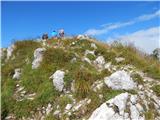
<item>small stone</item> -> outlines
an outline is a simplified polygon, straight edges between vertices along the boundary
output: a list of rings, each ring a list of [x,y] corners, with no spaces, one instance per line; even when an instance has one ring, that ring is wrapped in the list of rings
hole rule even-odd
[[[21,69],[20,68],[16,68],[18,69],[15,69],[15,72],[13,76],[13,79],[15,79],[19,80],[20,78],[21,73]]]
[[[74,92],[75,92],[75,80],[73,80],[71,84],[71,91]]]
[[[91,43],[91,47],[95,49],[97,49],[97,47],[95,43]]]
[[[70,110],[72,108],[72,104],[67,104],[65,108],[66,110]]]
[[[99,98],[102,99],[103,99],[103,95],[101,94],[99,94]]]
[[[143,90],[143,85],[138,85],[138,89]]]
[[[53,113],[53,115],[57,115],[61,112],[58,110],[57,110]]]
[[[106,69],[109,71],[111,71],[111,65],[112,67],[111,62],[109,62],[105,64],[104,67]]]
[[[130,100],[132,104],[136,104],[137,100],[137,95],[131,95]]]
[[[142,106],[138,103],[136,104],[136,108],[137,108],[139,112],[144,112],[144,110]]]
[[[117,63],[121,62],[125,60],[126,59],[122,57],[119,57],[115,58],[115,59]]]
[[[84,58],[83,56],[82,61],[88,62],[87,63],[91,64],[91,62],[89,58],[85,57]]]
[[[77,61],[77,58],[75,56],[71,61],[71,63],[73,63]]]
[[[49,103],[46,109],[46,114],[48,115],[52,110],[53,109],[51,104]]]
[[[85,56],[89,54],[93,55],[94,57],[95,55],[95,51],[86,50],[85,52]]]
[[[21,94],[25,94],[26,92],[27,91],[22,91]]]
[[[87,99],[87,104],[90,104],[91,103],[91,99],[89,99],[88,101]]]
[[[23,90],[24,88],[25,87],[21,87],[17,89],[17,92],[19,92]]]

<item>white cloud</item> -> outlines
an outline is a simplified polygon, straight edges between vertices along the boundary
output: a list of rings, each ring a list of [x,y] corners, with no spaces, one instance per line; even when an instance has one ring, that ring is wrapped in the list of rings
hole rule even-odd
[[[111,38],[107,39],[107,42],[111,43],[112,42],[115,40],[118,40],[122,42],[122,43],[129,44],[133,44],[138,48],[144,51],[145,52],[150,54],[155,48],[160,48],[160,25],[159,27],[155,27],[143,30],[140,30],[136,32],[132,33],[128,35],[123,35],[116,38]]]
[[[160,10],[157,11],[153,14],[141,15],[143,16],[141,16],[136,19],[134,20],[138,22],[140,21],[144,21],[152,19],[156,17],[160,16]]]
[[[99,29],[94,29],[94,28],[87,30],[84,34],[96,36],[94,35],[101,35],[107,33],[108,31],[116,29],[127,26],[132,25],[139,22],[150,20],[157,17],[160,17],[160,10],[159,10],[151,14],[149,14],[143,15],[133,19],[133,20],[128,21],[126,22],[114,23],[104,24],[100,26],[103,28]]]

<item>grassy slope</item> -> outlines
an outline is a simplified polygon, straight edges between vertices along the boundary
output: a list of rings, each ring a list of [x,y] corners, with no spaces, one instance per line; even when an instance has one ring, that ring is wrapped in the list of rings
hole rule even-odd
[[[92,111],[101,104],[101,102],[105,101],[124,91],[114,91],[106,87],[98,93],[104,95],[104,100],[100,101],[96,93],[91,91],[91,86],[94,82],[94,81],[102,79],[111,74],[107,71],[97,72],[97,70],[91,65],[87,63],[81,61],[80,57],[84,56],[85,49],[92,50],[94,49],[90,47],[90,42],[95,42],[98,48],[96,51],[96,55],[101,54],[103,55],[106,61],[112,61],[113,65],[117,63],[113,60],[117,56],[121,56],[126,58],[126,62],[122,64],[134,64],[137,68],[142,70],[148,73],[148,75],[156,79],[160,79],[160,64],[156,61],[146,56],[142,56],[136,49],[130,46],[126,47],[119,44],[114,45],[110,47],[106,45],[94,40],[90,41],[86,40],[79,41],[72,39],[70,40],[61,41],[61,45],[65,46],[65,48],[56,48],[52,47],[47,49],[44,55],[43,61],[38,69],[34,70],[31,69],[31,63],[33,61],[33,53],[35,49],[43,46],[39,42],[31,41],[20,41],[15,43],[16,48],[13,53],[13,56],[15,56],[15,59],[7,61],[3,67],[2,65],[2,115],[2,119],[9,113],[14,113],[19,119],[23,116],[29,116],[31,111],[37,110],[36,108],[44,106],[49,102],[56,105],[58,103],[53,103],[58,100],[58,101],[61,106],[64,106],[71,101],[70,100],[57,97],[61,94],[53,88],[52,82],[49,78],[55,71],[59,69],[64,70],[68,70],[69,72],[65,74],[65,78],[64,79],[65,83],[65,87],[70,91],[71,83],[74,79],[76,86],[76,91],[74,95],[78,101],[79,100],[89,96],[92,100],[91,104],[88,105],[88,111]],[[36,96],[33,101],[27,100],[22,101],[18,102],[13,98],[13,94],[15,90],[16,80],[11,80],[14,73],[14,68],[23,68],[23,72],[20,81],[22,86],[24,86],[28,93],[36,92]],[[69,61],[74,57],[76,52],[80,56],[74,64]],[[57,44],[57,40],[48,41],[51,46]],[[27,58],[30,62],[30,63],[26,65],[25,59]],[[77,43],[74,45],[70,45],[73,41]],[[93,60],[96,58],[90,56]],[[81,66],[85,66],[82,69]]]

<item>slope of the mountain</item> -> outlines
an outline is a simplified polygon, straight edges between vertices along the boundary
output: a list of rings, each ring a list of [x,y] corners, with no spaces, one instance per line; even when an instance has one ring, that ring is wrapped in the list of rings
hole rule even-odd
[[[4,120],[89,120],[160,120],[160,62],[142,53],[131,46],[124,46],[118,43],[115,43],[109,46],[109,45],[99,42],[93,39],[80,37],[80,38],[51,39],[44,41],[34,41],[32,40],[18,41],[6,49],[2,48],[1,51],[1,92],[2,90],[1,99],[1,118]]]

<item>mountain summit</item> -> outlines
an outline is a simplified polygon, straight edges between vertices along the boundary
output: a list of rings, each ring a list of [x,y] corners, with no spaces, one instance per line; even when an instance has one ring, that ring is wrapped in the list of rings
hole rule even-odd
[[[40,41],[30,40],[17,41],[6,49],[4,48],[1,49],[1,73],[2,79],[1,84],[2,98],[1,103],[2,107],[1,116],[2,120],[160,120],[160,62],[150,56],[144,54],[131,45],[125,46],[116,42],[111,45],[108,45],[86,36],[80,35],[82,36],[70,38],[41,40]]]

